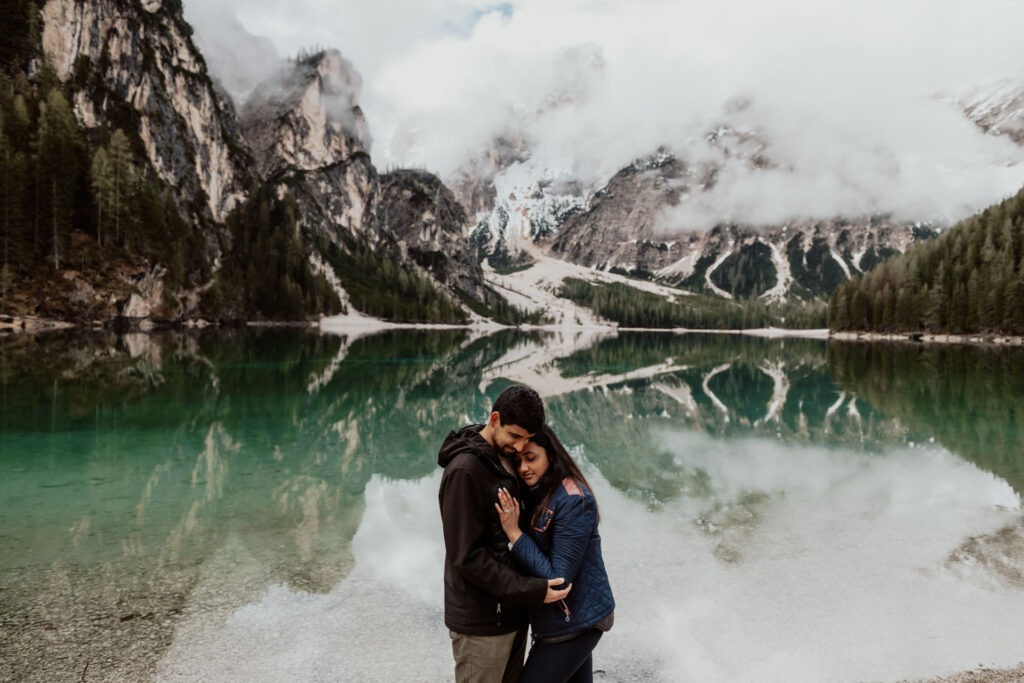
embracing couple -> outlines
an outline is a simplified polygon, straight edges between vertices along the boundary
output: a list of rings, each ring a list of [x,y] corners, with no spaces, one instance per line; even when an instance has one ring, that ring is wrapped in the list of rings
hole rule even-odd
[[[518,384],[505,389],[495,401],[486,424],[467,426],[448,435],[440,449],[438,463],[444,468],[439,495],[446,551],[444,572],[445,624],[450,629],[457,682],[592,681],[592,652],[603,633],[612,627],[614,603],[601,552],[596,499],[580,470],[546,422],[543,403],[537,392]],[[533,644],[524,666],[527,626],[531,627]]]

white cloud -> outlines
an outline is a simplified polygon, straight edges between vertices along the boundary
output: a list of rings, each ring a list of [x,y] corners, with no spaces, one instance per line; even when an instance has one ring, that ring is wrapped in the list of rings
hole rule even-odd
[[[1006,141],[986,137],[935,94],[1003,78],[1024,84],[1024,59],[1015,34],[1024,19],[1024,5],[1004,0],[971,3],[929,0],[836,2],[728,0],[714,4],[663,0],[519,0],[501,5],[477,0],[409,0],[386,3],[295,0],[286,5],[258,0],[245,4],[224,2],[252,34],[267,36],[282,55],[312,44],[339,48],[364,76],[363,106],[376,142],[374,157],[378,166],[419,165],[446,175],[509,126],[523,129],[535,147],[531,164],[554,171],[568,171],[591,183],[602,182],[631,160],[666,144],[690,160],[708,154],[704,134],[723,120],[754,129],[766,143],[775,171],[753,175],[741,166],[725,169],[716,190],[687,204],[666,219],[672,228],[704,227],[715,220],[774,221],[797,215],[891,211],[908,217],[941,220],[957,218],[1015,191],[1024,181],[1019,150]],[[191,0],[185,11],[207,43],[218,40],[218,25]],[[726,104],[739,96],[750,99],[752,107],[726,115]]]

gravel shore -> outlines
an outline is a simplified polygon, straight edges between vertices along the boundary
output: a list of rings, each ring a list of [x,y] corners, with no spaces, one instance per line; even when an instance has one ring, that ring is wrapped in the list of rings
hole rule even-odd
[[[1007,669],[995,669],[979,666],[979,668],[943,677],[931,679],[923,679],[913,683],[1024,683],[1024,661],[1015,667]],[[905,680],[900,683],[910,683]]]

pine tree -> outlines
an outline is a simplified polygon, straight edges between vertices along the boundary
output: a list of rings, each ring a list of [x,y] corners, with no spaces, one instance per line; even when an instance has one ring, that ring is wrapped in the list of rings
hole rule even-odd
[[[1024,269],[1017,274],[1012,286],[1012,290],[1008,297],[1009,301],[1006,306],[1004,315],[1009,322],[1008,326],[1008,331],[1014,334],[1020,335],[1024,335]]]
[[[13,277],[13,271],[11,263],[11,245],[15,226],[14,205],[15,199],[14,156],[0,118],[0,203],[0,229],[2,233],[0,248],[2,259],[0,263],[0,306],[6,307],[8,290]]]
[[[90,178],[97,210],[97,242],[102,248],[103,242],[104,214],[110,215],[109,208],[113,202],[114,187],[113,174],[109,157],[105,148],[99,146],[93,155],[90,167]]]
[[[48,251],[52,254],[54,267],[59,270],[62,255],[66,254],[68,237],[72,226],[74,195],[78,172],[78,155],[81,145],[76,122],[70,106],[61,91],[55,88],[49,91],[45,102],[40,105],[39,148],[38,155],[39,191],[42,198],[41,207],[45,207],[49,233]]]
[[[139,238],[129,218],[130,198],[135,180],[135,172],[130,144],[126,135],[121,129],[115,129],[111,135],[107,151],[110,176],[108,182],[111,189],[109,197],[108,214],[113,222],[116,239],[127,246],[130,240]]]

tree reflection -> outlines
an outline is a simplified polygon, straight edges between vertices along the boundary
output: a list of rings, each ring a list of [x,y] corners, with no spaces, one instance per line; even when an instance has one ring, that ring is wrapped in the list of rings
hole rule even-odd
[[[860,396],[878,410],[901,421],[919,438],[933,437],[949,449],[1009,482],[1018,493],[1024,493],[1024,404],[1020,399],[1024,394],[1024,350],[942,345],[831,343],[828,358],[830,372],[840,386]]]

